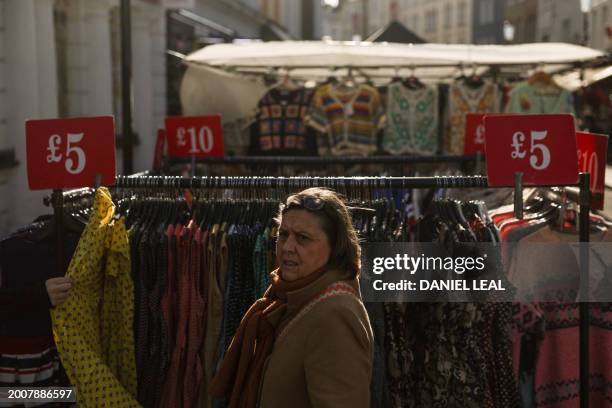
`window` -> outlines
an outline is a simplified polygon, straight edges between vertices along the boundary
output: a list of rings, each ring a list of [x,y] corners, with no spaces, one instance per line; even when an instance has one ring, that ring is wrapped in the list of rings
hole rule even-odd
[[[437,10],[433,10],[432,13],[432,22],[433,30],[436,31],[438,30],[438,12]]]
[[[596,9],[593,9],[591,13],[591,19],[589,22],[590,27],[591,31],[590,35],[591,41],[595,36],[595,35],[598,31],[596,25],[597,27],[597,14],[598,14]]]
[[[445,8],[445,13],[444,26],[446,27],[450,27],[452,24],[452,4],[450,3],[448,3]]]
[[[482,25],[486,24],[490,24],[494,22],[494,5],[493,0],[481,0],[479,4],[479,23]]]
[[[411,24],[409,28],[414,31],[417,32],[419,31],[419,23],[418,25],[419,19],[417,14],[413,14],[411,20]]]
[[[462,2],[463,3],[459,3],[457,13],[457,25],[461,26],[465,25],[466,21],[466,4]]]
[[[602,8],[601,18],[602,22],[602,26],[605,28],[608,23],[608,6],[606,5],[605,4]]]
[[[563,41],[566,42],[571,42],[571,23],[570,19],[563,19],[562,24],[562,29]]]
[[[431,32],[437,31],[437,19],[438,15],[437,10],[431,10],[426,13],[426,32],[430,33]]]

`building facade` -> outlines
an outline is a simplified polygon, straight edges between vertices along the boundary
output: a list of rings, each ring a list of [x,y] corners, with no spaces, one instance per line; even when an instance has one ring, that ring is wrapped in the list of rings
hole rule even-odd
[[[474,0],[472,11],[473,30],[472,41],[475,44],[503,44],[505,40],[503,31],[505,14],[504,14],[505,0]]]
[[[538,5],[538,0],[506,0],[504,14],[506,19],[514,28],[514,38],[508,43],[532,43],[537,41],[537,27]]]
[[[588,43],[590,47],[606,51],[612,52],[612,0],[592,0],[591,5],[588,22],[589,29],[588,32]]]
[[[28,187],[26,168],[25,121],[29,119],[103,115],[115,115],[117,133],[121,130],[121,108],[119,26],[119,0],[0,0],[0,117],[0,149],[3,163],[0,167],[0,236],[32,221],[39,214],[51,212],[42,206],[42,199],[49,191],[31,192]],[[157,128],[162,125],[166,110],[165,77],[165,12],[161,6],[138,0],[132,2],[133,127],[141,142],[134,149],[134,169],[138,171],[150,168],[153,155],[153,136]],[[117,152],[117,168],[122,169],[121,153]]]
[[[324,28],[324,36],[330,37],[334,40],[348,41],[358,36],[363,39],[366,31],[364,27],[364,16],[367,15],[372,18],[372,14],[364,13],[364,5],[368,5],[363,0],[353,1],[344,0],[339,2],[336,7],[325,6],[323,9],[327,24]],[[379,2],[384,4],[387,0],[383,0]]]
[[[28,187],[26,168],[25,123],[26,119],[114,115],[117,135],[122,131],[120,0],[0,0],[0,127],[0,237],[29,223],[37,216],[52,211],[42,206],[42,198],[51,192],[31,192]],[[297,7],[294,1],[280,0],[272,20],[261,12],[262,0],[131,0],[133,122],[132,127],[136,137],[133,159],[134,172],[151,169],[157,129],[162,127],[166,114],[181,114],[177,89],[182,75],[179,54],[187,54],[205,45],[242,38],[257,39],[288,39],[292,36],[280,26],[284,23],[297,30],[296,34],[308,33],[313,36],[322,31],[321,24],[314,22],[321,8],[317,0],[306,0]],[[290,19],[301,14],[313,4],[310,24],[297,25]],[[123,172],[122,152],[118,136],[116,160],[118,173]],[[168,50],[177,52],[176,56],[169,55]]]
[[[580,4],[580,0],[538,0],[537,23],[537,29],[536,40],[539,42],[561,42],[579,44],[584,44],[584,16],[581,10]]]
[[[329,29],[326,34],[337,40],[351,40],[356,34],[363,38],[393,21],[400,22],[416,34],[428,42],[451,43],[472,43],[473,0],[436,0],[432,1],[418,0],[344,0],[335,8],[326,7],[329,24]]]
[[[276,23],[290,34],[293,38],[303,40],[320,40],[323,35],[323,28],[325,24],[323,13],[323,7],[320,0],[260,0],[262,14]]]

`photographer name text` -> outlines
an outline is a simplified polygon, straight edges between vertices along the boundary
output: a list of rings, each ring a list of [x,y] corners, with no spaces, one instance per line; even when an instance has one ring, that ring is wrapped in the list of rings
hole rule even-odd
[[[500,280],[424,280],[414,281],[402,280],[398,282],[385,282],[381,280],[373,280],[373,286],[374,290],[379,291],[488,291],[492,290],[497,291],[505,291],[506,289],[502,281]]]

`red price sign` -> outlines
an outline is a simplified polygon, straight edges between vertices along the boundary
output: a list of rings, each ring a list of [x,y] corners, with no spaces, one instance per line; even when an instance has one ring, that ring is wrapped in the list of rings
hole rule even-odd
[[[223,138],[220,115],[208,115],[210,116],[188,117],[167,117],[165,121],[168,145],[168,152],[170,156],[177,157],[212,157],[224,155]]]
[[[592,195],[591,205],[592,209],[603,210],[604,198],[604,192],[605,172],[607,157],[608,139],[607,135],[584,132],[576,132],[578,158],[580,171],[590,173],[590,187]]]
[[[465,137],[464,142],[464,154],[468,155],[480,152],[485,153],[485,137],[484,118],[486,114],[482,113],[467,113],[466,116]]]
[[[523,172],[523,184],[528,185],[552,185],[575,184],[578,180],[578,164],[576,156],[576,139],[573,115],[556,114],[554,115],[487,115],[484,120],[485,128],[487,167],[488,182],[492,186],[512,186],[514,182],[514,173]]]
[[[31,120],[26,121],[26,146],[28,181],[31,190],[74,188],[93,186],[96,180],[96,175],[100,175],[102,185],[112,185],[115,180],[115,137],[114,118],[110,116],[98,117],[59,119]]]

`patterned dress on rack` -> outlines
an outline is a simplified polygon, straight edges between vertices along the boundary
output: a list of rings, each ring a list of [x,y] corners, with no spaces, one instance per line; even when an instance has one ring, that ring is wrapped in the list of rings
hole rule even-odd
[[[353,89],[344,89],[340,87],[335,87],[331,84],[327,84],[318,88],[313,98],[309,116],[309,123],[325,136],[319,140],[319,154],[344,155],[366,155],[374,153],[377,149],[377,133],[379,128],[383,123],[384,113],[378,91],[369,85],[360,85]]]
[[[438,149],[438,93],[437,88],[428,86],[418,89],[410,89],[400,82],[394,82],[388,85],[387,94],[387,117],[385,130],[382,142],[383,149],[391,154],[403,154],[410,153],[414,154],[431,155],[436,153]]]
[[[445,138],[445,144],[444,149],[447,154],[451,154],[460,155],[464,153],[464,145],[466,114],[472,112],[488,113],[499,112],[500,106],[500,95],[497,84],[487,80],[484,80],[481,86],[473,88],[461,82],[457,82],[451,85],[449,89],[448,120],[448,131]]]
[[[56,344],[68,376],[76,391],[79,407],[117,406],[126,407],[140,407],[135,398],[136,390],[136,370],[134,358],[134,339],[132,330],[134,307],[134,290],[130,272],[130,256],[127,233],[122,220],[113,221],[115,208],[108,190],[103,187],[96,191],[91,218],[83,233],[66,275],[72,279],[74,286],[68,299],[62,304],[52,309],[53,331]],[[114,329],[106,335],[111,339],[104,343],[100,330],[101,326]],[[110,364],[103,357],[114,353],[119,357]],[[103,294],[115,300],[103,308]]]

